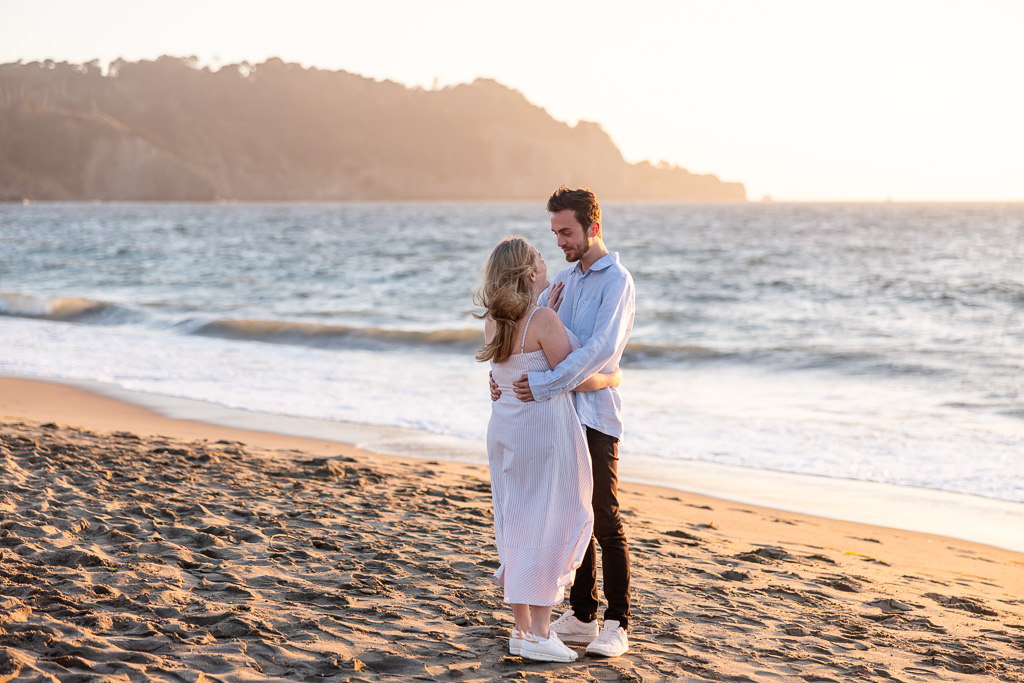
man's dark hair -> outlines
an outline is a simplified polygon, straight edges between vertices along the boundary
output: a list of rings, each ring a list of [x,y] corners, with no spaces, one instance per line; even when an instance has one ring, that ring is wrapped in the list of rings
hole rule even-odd
[[[546,206],[549,213],[556,213],[568,209],[573,210],[577,222],[582,226],[585,235],[589,235],[589,228],[594,222],[601,224],[601,211],[595,194],[587,188],[570,189],[566,186],[561,186],[550,196]]]

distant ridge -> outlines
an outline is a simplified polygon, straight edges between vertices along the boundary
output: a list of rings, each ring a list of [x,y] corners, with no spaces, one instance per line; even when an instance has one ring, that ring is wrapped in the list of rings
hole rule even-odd
[[[216,71],[198,67],[195,58],[162,57],[154,61],[114,62],[105,76],[96,62],[80,65],[52,62],[0,65],[0,200],[278,200],[539,199],[561,184],[590,186],[603,198],[744,201],[745,186],[672,166],[628,163],[598,123],[581,122],[574,126],[557,121],[518,92],[486,78],[432,92],[344,72],[308,69],[273,58],[259,65],[228,65]]]

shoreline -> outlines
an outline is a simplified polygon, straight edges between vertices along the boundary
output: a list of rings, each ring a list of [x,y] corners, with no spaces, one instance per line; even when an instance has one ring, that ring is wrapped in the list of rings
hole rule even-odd
[[[45,423],[54,421],[109,431],[131,429],[127,425],[166,420],[164,432],[185,439],[201,438],[216,427],[218,438],[246,441],[273,449],[289,443],[313,453],[342,449],[379,457],[431,459],[486,468],[485,444],[406,428],[373,426],[253,412],[200,401],[127,390],[107,383],[40,377],[0,375],[0,416],[28,417]],[[626,449],[620,462],[620,480],[629,484],[697,495],[722,503],[751,505],[780,513],[795,513],[824,519],[947,537],[1024,553],[1024,537],[1017,530],[1024,528],[1024,504],[964,494],[872,482],[746,468],[693,460],[670,460],[628,453]],[[53,405],[62,406],[57,416],[46,410]],[[117,414],[109,420],[101,416]]]

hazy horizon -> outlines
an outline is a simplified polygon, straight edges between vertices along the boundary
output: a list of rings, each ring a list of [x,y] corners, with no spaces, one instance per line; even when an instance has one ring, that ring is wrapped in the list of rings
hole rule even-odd
[[[209,6],[193,1],[139,5],[118,0],[82,4],[61,0],[31,3],[15,0],[0,5],[0,62],[126,60],[193,55],[210,68],[245,61],[257,63],[273,57],[310,67],[346,71],[427,90],[488,77],[518,91],[561,122],[598,121],[628,161],[663,161],[744,184],[752,202],[769,194],[775,201],[1024,202],[1024,92],[1016,85],[1018,64],[1024,63],[1024,6],[1010,1],[862,3],[642,2],[625,9],[599,2],[567,18],[543,3],[527,2],[511,11],[463,2],[445,3],[441,8],[397,1],[356,8],[324,2],[302,2],[285,11],[267,2],[249,2],[243,15],[230,2]]]

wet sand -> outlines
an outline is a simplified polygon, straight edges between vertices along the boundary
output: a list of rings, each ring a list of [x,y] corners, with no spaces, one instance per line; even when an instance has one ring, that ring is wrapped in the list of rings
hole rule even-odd
[[[942,537],[835,521],[626,483],[621,499],[634,562],[632,651],[612,661],[585,657],[572,664],[538,664],[506,654],[510,614],[489,577],[498,563],[492,533],[487,470],[479,466],[374,455],[344,444],[166,419],[150,411],[62,385],[3,378],[0,382],[0,680],[268,680],[396,681],[400,680],[797,681],[897,680],[901,681],[1024,680],[1024,554]]]

